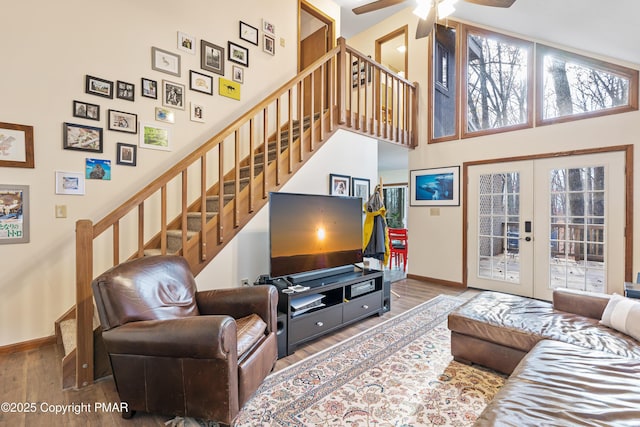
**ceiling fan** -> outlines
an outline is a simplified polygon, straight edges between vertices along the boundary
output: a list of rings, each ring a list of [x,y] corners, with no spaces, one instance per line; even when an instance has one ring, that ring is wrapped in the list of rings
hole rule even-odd
[[[413,13],[420,17],[417,27],[416,34],[416,39],[420,39],[429,35],[437,19],[444,18],[454,11],[453,4],[458,0],[416,0],[417,6]],[[352,9],[353,13],[357,15],[371,12],[406,2],[408,0],[378,0]],[[510,7],[516,0],[464,0],[479,5],[506,8]]]

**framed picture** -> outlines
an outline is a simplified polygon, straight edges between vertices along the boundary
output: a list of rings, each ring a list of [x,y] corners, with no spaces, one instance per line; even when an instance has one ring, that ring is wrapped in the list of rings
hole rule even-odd
[[[241,46],[229,41],[228,44],[228,57],[229,61],[248,67],[249,65],[249,52],[247,48]]]
[[[134,102],[135,92],[135,86],[134,84],[121,81],[117,81],[116,88],[116,98],[122,99]]]
[[[34,131],[32,126],[0,122],[0,167],[11,167],[34,168]]]
[[[370,194],[370,179],[352,177],[351,184],[351,195],[355,197],[359,197],[362,201],[362,205],[368,201]]]
[[[195,37],[179,31],[177,34],[177,47],[181,50],[189,53],[195,56],[196,50],[196,42]]]
[[[169,123],[174,123],[175,121],[175,114],[173,110],[165,108],[160,107],[156,107],[155,110],[155,119],[162,122]]]
[[[352,87],[355,88],[358,86],[358,77],[359,75],[361,85],[364,85],[366,81],[371,82],[371,76],[372,72],[371,67],[372,66],[366,67],[367,64],[363,61],[360,61],[360,66],[358,71],[358,60],[354,60],[352,64]]]
[[[332,195],[345,196],[349,196],[351,192],[350,188],[351,178],[350,176],[341,175],[335,174],[330,174],[329,179],[329,194]]]
[[[240,21],[239,26],[239,38],[253,44],[257,46],[258,44],[258,29],[244,22]]]
[[[157,81],[143,78],[141,80],[141,95],[148,98],[157,99],[158,94]]]
[[[73,116],[75,117],[82,118],[99,121],[100,119],[100,107],[99,105],[73,100]]]
[[[85,195],[85,179],[83,173],[55,171],[56,194],[75,195]]]
[[[29,243],[29,186],[23,185],[0,185],[0,244]]]
[[[108,130],[137,134],[137,116],[136,114],[113,110],[109,109],[108,112]]]
[[[208,94],[213,96],[213,77],[190,70],[190,89],[196,91]]]
[[[410,170],[410,192],[411,196],[410,201],[411,206],[460,206],[460,181],[459,176],[460,170],[459,166],[448,167],[416,170]]]
[[[232,80],[238,83],[243,83],[244,81],[244,70],[241,66],[233,65],[232,70]]]
[[[163,98],[162,102],[163,106],[185,110],[185,86],[181,84],[164,80],[163,81]]]
[[[137,160],[137,147],[136,145],[121,143],[117,143],[116,163],[120,165],[131,166],[136,166]]]
[[[205,122],[204,115],[204,106],[199,104],[191,103],[190,106],[190,120],[196,122],[200,122],[204,123]]]
[[[85,175],[86,179],[105,180],[111,180],[111,160],[101,159],[86,158],[85,167]]]
[[[181,73],[180,69],[181,60],[180,56],[164,50],[160,49],[156,47],[152,47],[151,53],[152,57],[152,69],[158,71],[173,75],[179,77]]]
[[[170,130],[167,128],[151,124],[141,124],[140,139],[139,146],[142,148],[170,151]]]
[[[224,52],[224,48],[208,42],[204,40],[201,40],[201,68],[208,71],[224,76],[224,63],[225,59]]]
[[[63,149],[85,151],[101,153],[103,152],[103,129],[101,128],[69,123],[64,122],[63,125]]]
[[[219,78],[219,95],[227,97],[236,100],[240,100],[241,87],[239,83],[228,80],[223,78]]]
[[[275,41],[274,37],[264,34],[263,37],[263,51],[268,53],[272,55],[275,55]]]
[[[108,98],[113,99],[113,82],[95,77],[94,76],[86,75],[85,84],[85,92],[93,95],[100,96]]]
[[[262,27],[263,31],[272,35],[275,35],[275,25],[263,19],[262,22]]]

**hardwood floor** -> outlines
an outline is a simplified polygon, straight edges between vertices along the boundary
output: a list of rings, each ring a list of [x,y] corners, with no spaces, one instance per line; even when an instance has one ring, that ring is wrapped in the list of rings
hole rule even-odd
[[[0,426],[27,426],[32,427],[47,426],[161,426],[172,417],[139,413],[131,420],[123,420],[119,412],[102,410],[95,405],[114,403],[119,402],[113,379],[109,377],[79,391],[62,391],[61,366],[62,351],[57,344],[40,349],[0,356],[0,403],[6,402],[13,403],[14,409],[21,409],[20,412],[5,412],[4,407],[0,412]],[[392,288],[399,296],[392,295],[391,310],[382,316],[373,316],[306,344],[299,346],[295,353],[277,361],[275,371],[280,370],[405,311],[440,294],[453,295],[472,296],[476,291],[427,283],[410,279],[405,279],[392,284]],[[31,412],[26,412],[22,409],[25,405]],[[65,409],[66,413],[54,413]]]

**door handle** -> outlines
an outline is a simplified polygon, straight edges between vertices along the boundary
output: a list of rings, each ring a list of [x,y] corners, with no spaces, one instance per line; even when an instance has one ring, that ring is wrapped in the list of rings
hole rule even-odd
[[[532,241],[532,237],[528,236],[527,237],[523,237],[519,238],[519,240],[523,240],[528,241],[526,242]]]

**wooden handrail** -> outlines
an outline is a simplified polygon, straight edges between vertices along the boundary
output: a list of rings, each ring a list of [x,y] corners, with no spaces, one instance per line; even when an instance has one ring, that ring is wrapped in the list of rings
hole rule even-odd
[[[340,37],[336,46],[205,142],[96,223],[86,220],[78,220],[76,228],[76,268],[77,320],[76,387],[93,383],[93,352],[91,280],[94,276],[94,240],[112,228],[111,265],[121,263],[122,245],[126,244],[120,233],[124,230],[125,218],[135,211],[135,250],[128,252],[132,258],[144,256],[147,249],[153,247],[162,254],[170,253],[169,237],[180,244],[177,253],[187,258],[195,273],[201,270],[213,257],[266,202],[269,191],[278,190],[337,129],[346,129],[412,148],[417,140],[417,86],[350,47]],[[391,81],[391,98],[397,100],[393,114],[389,110],[389,98],[375,93],[383,79]],[[175,184],[178,194],[176,204],[179,213],[175,219],[169,219],[168,209],[172,206],[168,192]],[[360,63],[371,73],[371,82],[360,83]],[[352,86],[351,60],[357,58],[357,86]],[[217,197],[216,213],[208,214],[208,197]],[[197,221],[199,232],[189,231],[189,222]],[[144,235],[157,226],[157,234],[150,239]],[[159,206],[151,206],[151,197],[159,196]],[[190,177],[190,168],[198,170],[199,178]],[[259,154],[264,158],[259,165],[255,159]],[[233,190],[225,191],[225,185],[233,185]],[[243,159],[239,158],[247,149],[249,154]],[[249,177],[241,177],[242,167]],[[206,182],[209,174],[215,183]],[[197,200],[189,201],[189,193]],[[282,132],[288,132],[285,140]]]

